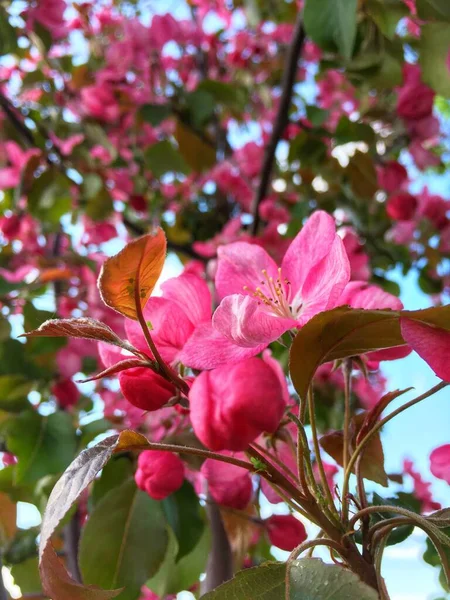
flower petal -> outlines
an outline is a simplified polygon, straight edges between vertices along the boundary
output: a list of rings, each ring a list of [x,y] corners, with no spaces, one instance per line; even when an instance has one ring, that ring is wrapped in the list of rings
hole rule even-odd
[[[163,297],[177,304],[186,314],[194,326],[210,319],[212,311],[211,293],[206,282],[201,278],[195,275],[188,273],[183,273],[179,276],[168,280],[161,285]]]
[[[216,288],[220,299],[232,294],[242,294],[246,285],[253,291],[261,285],[264,277],[262,271],[266,270],[269,277],[277,278],[278,274],[277,266],[273,260],[262,247],[244,242],[238,242],[219,247],[218,252],[218,262],[217,271],[215,279]]]
[[[324,310],[331,309],[338,305],[342,293],[350,278],[350,267],[347,255],[342,240],[336,236],[326,256],[317,264],[312,269],[306,278],[299,294],[303,307],[299,321],[302,325],[316,314]],[[299,301],[294,299],[292,303],[295,308]]]
[[[178,357],[180,361],[191,368],[204,370],[216,368],[225,364],[233,364],[239,362],[244,359],[254,356],[263,350],[267,346],[266,342],[257,346],[245,348],[237,345],[227,338],[213,327],[211,322],[206,322],[199,325],[191,336]]]
[[[262,344],[266,346],[280,337],[285,331],[296,326],[296,321],[293,319],[283,318],[270,314],[264,310],[256,299],[238,294],[234,294],[224,298],[214,314],[212,319],[213,325],[218,331],[238,345],[244,347],[256,347]]]
[[[302,288],[309,273],[330,251],[336,236],[336,227],[333,218],[324,211],[316,211],[307,221],[298,235],[294,238],[285,255],[282,262],[282,272],[283,278],[287,278],[291,285],[291,289],[296,293]]]
[[[144,310],[144,315],[147,321],[150,321],[152,328],[152,337],[160,353],[164,360],[171,363],[177,360],[180,351],[194,330],[194,326],[186,314],[179,305],[163,297],[151,297],[148,302]],[[140,326],[137,322],[127,319],[125,325],[128,339],[134,346],[140,350],[150,353],[148,346],[143,334]]]
[[[403,338],[432,369],[438,376],[445,381],[450,381],[450,362],[448,358],[450,347],[450,331],[405,318],[400,319],[401,331]]]

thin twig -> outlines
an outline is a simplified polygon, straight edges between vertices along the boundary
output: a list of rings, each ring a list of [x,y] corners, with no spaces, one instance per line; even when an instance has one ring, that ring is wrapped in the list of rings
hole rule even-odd
[[[252,236],[257,234],[260,221],[259,212],[259,205],[266,196],[272,173],[276,150],[282,135],[288,123],[289,119],[288,113],[293,93],[293,89],[297,73],[298,62],[303,46],[305,39],[305,33],[301,13],[299,12],[297,18],[291,43],[288,52],[286,70],[284,71],[282,85],[282,92],[277,114],[270,139],[265,150],[263,162],[261,170],[261,179],[253,201],[252,207],[253,221],[251,231]]]
[[[401,406],[375,424],[374,426],[366,435],[357,446],[352,455],[347,466],[344,476],[342,496],[344,502],[344,496],[347,495],[348,491],[350,475],[360,453],[375,433],[376,433],[389,421],[402,412],[441,390],[450,384],[446,382],[441,382],[421,395]]]

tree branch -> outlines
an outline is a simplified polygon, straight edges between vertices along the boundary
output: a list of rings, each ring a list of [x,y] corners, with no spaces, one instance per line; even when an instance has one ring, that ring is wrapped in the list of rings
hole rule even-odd
[[[301,13],[299,12],[295,26],[292,40],[288,52],[286,69],[283,75],[282,86],[282,92],[278,111],[270,139],[265,150],[261,174],[260,183],[253,201],[252,206],[253,221],[251,231],[252,235],[256,235],[258,231],[260,221],[259,212],[259,205],[266,196],[268,187],[270,183],[277,146],[288,123],[289,119],[288,114],[293,92],[299,59],[305,39],[305,33]]]
[[[15,128],[20,135],[22,139],[27,146],[35,147],[36,146],[33,134],[20,118],[18,116],[15,108],[11,101],[0,91],[0,106],[11,123]]]
[[[202,586],[201,595],[213,590],[220,585],[233,577],[233,558],[230,543],[222,519],[219,508],[215,502],[208,496],[208,500],[205,507],[212,533],[211,539],[212,543],[208,557],[206,571],[206,578]]]

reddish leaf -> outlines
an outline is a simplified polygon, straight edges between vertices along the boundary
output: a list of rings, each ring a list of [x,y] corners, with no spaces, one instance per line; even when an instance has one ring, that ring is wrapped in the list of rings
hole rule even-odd
[[[111,436],[93,447],[82,452],[66,470],[51,492],[43,518],[39,550],[41,579],[45,593],[54,600],[108,600],[118,595],[121,590],[104,591],[92,586],[84,586],[77,583],[70,577],[57,557],[51,543],[52,535],[72,505],[79,497],[83,491],[94,479],[96,475],[106,464],[113,453],[133,449],[144,449],[148,443],[147,439],[142,435],[132,431],[124,431],[119,435]]]
[[[154,233],[143,236],[134,240],[128,244],[116,255],[106,260],[102,267],[98,281],[98,286],[104,303],[126,317],[137,320],[135,297],[135,289],[137,288],[142,310],[149,298],[160,275],[164,264],[166,252],[166,239],[162,229],[158,228]]]
[[[129,345],[118,337],[107,325],[94,319],[83,317],[82,318],[60,319],[54,319],[48,320],[41,324],[39,328],[30,332],[23,334],[23,337],[69,337],[89,339],[93,340],[106,342],[121,347],[127,346],[129,350]]]
[[[300,329],[293,342],[290,353],[290,372],[294,386],[301,397],[305,398],[316,369],[323,363],[372,351],[406,345],[400,327],[400,317],[435,326],[445,330],[450,330],[450,305],[415,311],[372,310],[356,309],[346,306],[319,313]]]
[[[84,383],[101,379],[101,378],[110,376],[118,373],[124,370],[136,367],[146,367],[151,368],[148,362],[143,361],[136,358],[131,358],[120,361],[108,368],[93,376],[86,379],[78,380],[77,379],[77,383]]]
[[[367,444],[362,453],[361,466],[361,475],[365,478],[373,481],[387,487],[388,481],[384,468],[384,454],[379,434],[377,432]],[[333,431],[321,437],[320,441],[321,447],[341,466],[343,466],[343,458],[344,436],[342,431]],[[356,441],[359,431],[366,416],[364,412],[353,417],[350,428],[350,435],[349,454],[351,455],[356,446]]]
[[[290,356],[290,372],[294,386],[301,397],[305,398],[311,381],[316,370],[322,363],[346,357],[359,355],[371,351],[405,344],[400,331],[398,312],[389,310],[373,310],[355,309],[344,306],[332,310],[319,313],[304,326],[296,336],[291,347]]]
[[[357,445],[369,431],[376,423],[387,406],[395,399],[407,392],[413,389],[413,386],[404,390],[398,390],[390,392],[384,395],[366,415],[365,419],[360,429],[356,440]]]

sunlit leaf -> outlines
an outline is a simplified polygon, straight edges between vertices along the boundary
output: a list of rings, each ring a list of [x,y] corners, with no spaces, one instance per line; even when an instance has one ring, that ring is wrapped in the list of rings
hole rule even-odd
[[[135,289],[142,309],[143,309],[153,290],[162,270],[166,254],[166,239],[163,230],[159,227],[154,233],[148,234],[130,242],[127,246],[116,255],[106,260],[102,267],[99,277],[98,284],[101,295],[105,304],[125,316],[132,319],[137,320],[137,316],[135,300]]]

